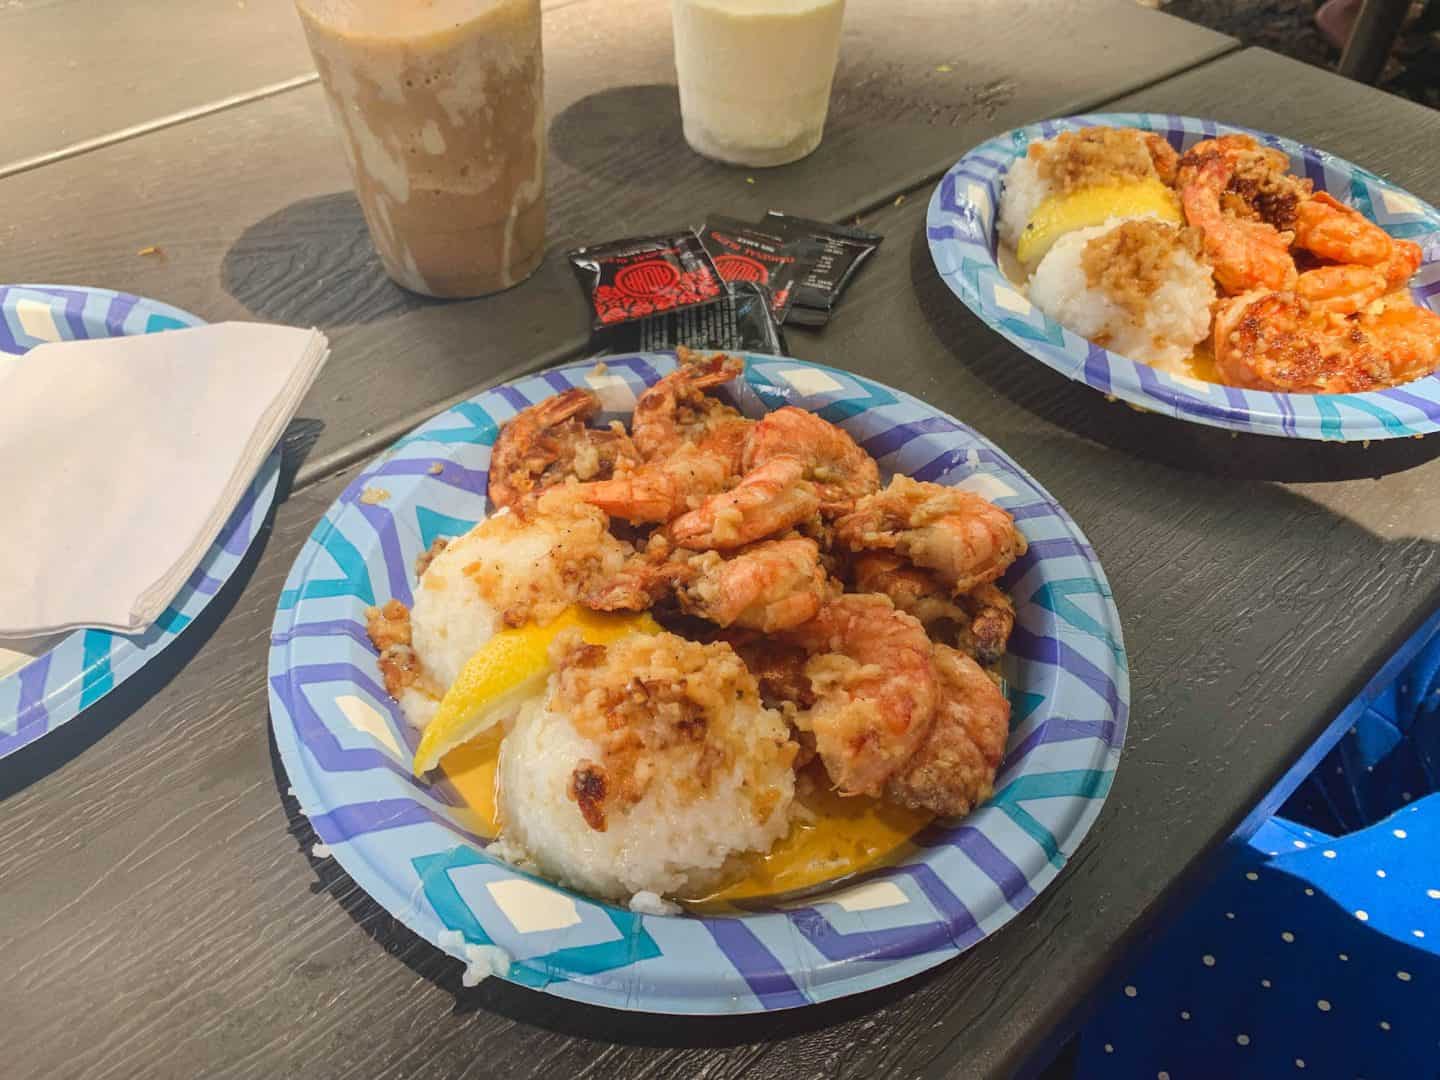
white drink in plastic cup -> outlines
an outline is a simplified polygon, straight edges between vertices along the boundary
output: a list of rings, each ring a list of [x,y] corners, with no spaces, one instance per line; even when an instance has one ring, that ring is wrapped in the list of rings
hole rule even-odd
[[[839,47],[844,0],[673,0],[674,43],[684,134],[691,147],[704,156],[747,166],[776,166],[799,160],[813,151],[822,139]]]

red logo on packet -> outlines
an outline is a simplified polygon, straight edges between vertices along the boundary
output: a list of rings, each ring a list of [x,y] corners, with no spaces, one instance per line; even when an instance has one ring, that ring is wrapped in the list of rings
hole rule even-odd
[[[675,286],[681,278],[681,272],[671,263],[661,259],[652,259],[623,268],[615,275],[614,284],[622,292],[634,298],[649,298]]]
[[[724,290],[710,257],[693,231],[616,241],[572,251],[568,257],[591,302],[593,330],[709,301],[721,295]]]
[[[713,258],[722,279],[728,281],[746,281],[764,284],[769,280],[769,269],[757,260],[741,255],[726,253]]]

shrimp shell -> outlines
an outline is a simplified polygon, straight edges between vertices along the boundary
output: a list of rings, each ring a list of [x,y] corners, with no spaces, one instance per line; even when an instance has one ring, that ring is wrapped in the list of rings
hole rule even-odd
[[[793,628],[813,618],[831,592],[826,574],[821,565],[819,547],[812,539],[792,538],[759,543],[725,559],[713,551],[692,557],[689,564],[696,574],[679,593],[680,604],[685,611],[724,627],[737,626],[769,633]]]
[[[1372,266],[1386,262],[1391,257],[1393,242],[1389,235],[1358,211],[1341,203],[1326,192],[1317,192],[1297,208],[1295,239],[1296,245],[1319,256],[1336,262]]]
[[[778,457],[747,473],[732,490],[709,497],[702,505],[670,522],[669,537],[680,546],[697,550],[730,550],[785,531],[816,513],[820,501],[813,485],[803,478],[807,469],[797,457]]]
[[[664,523],[685,512],[693,499],[697,500],[724,490],[732,479],[730,464],[723,458],[691,444],[682,444],[673,454],[663,460],[651,462],[607,480],[577,485],[573,489],[576,498],[595,506],[611,515],[635,523]]]
[[[501,428],[492,451],[489,473],[488,497],[494,508],[508,507],[527,495],[564,479],[564,473],[574,472],[577,458],[593,450],[595,468],[603,468],[607,456],[611,468],[619,459],[639,460],[629,438],[613,432],[586,428],[583,423],[601,409],[599,398],[589,390],[574,388],[546,399],[521,411]]]
[[[1245,388],[1304,393],[1362,392],[1408,381],[1433,371],[1440,363],[1440,316],[1403,299],[1379,303],[1379,311],[1369,309],[1349,318],[1314,311],[1293,293],[1255,291],[1222,303],[1217,310],[1214,332],[1216,367],[1227,382]]]
[[[854,556],[851,575],[856,592],[884,594],[901,610],[915,616],[934,634],[936,624],[947,621],[959,627],[957,645],[980,664],[988,666],[996,664],[1004,654],[1014,625],[1015,609],[1009,597],[993,583],[983,584],[955,598],[933,572],[919,568],[888,551],[867,551]]]
[[[744,456],[744,467],[747,473],[780,457],[798,458],[805,465],[805,478],[815,483],[823,513],[832,514],[847,511],[856,499],[879,489],[879,464],[843,430],[814,414],[792,406],[785,406],[764,416],[751,429]]]
[[[1014,627],[1016,615],[1013,600],[992,582],[979,586],[960,598],[959,602],[970,617],[968,650],[979,664],[986,666],[997,664],[1005,652]]]
[[[857,501],[854,511],[836,523],[838,540],[853,551],[890,550],[935,573],[955,593],[966,592],[999,578],[1012,563],[1027,550],[1027,542],[1009,513],[975,493],[896,475],[886,489]]]
[[[931,573],[890,552],[882,551],[866,551],[855,556],[852,563],[852,578],[856,592],[881,594],[886,596],[901,610],[913,615],[926,625],[946,618],[960,623],[967,620],[967,613],[951,599],[949,590]]]
[[[917,751],[892,775],[885,787],[885,798],[902,806],[949,816],[963,816],[991,796],[996,773],[1002,761],[1009,733],[1010,705],[998,687],[968,655],[943,645],[934,645],[930,660],[936,677],[938,698],[933,723]]]
[[[933,720],[937,697],[936,676],[930,661],[930,642],[920,621],[896,609],[885,596],[845,594],[827,602],[812,620],[782,635],[781,639],[801,646],[811,655],[804,670],[817,700],[806,715],[821,761],[842,795],[880,795],[888,778],[922,745]]]
[[[702,356],[683,350],[677,368],[650,387],[637,400],[632,419],[632,437],[637,448],[648,462],[676,451],[683,443],[696,441],[715,427],[740,421],[742,430],[750,426],[734,409],[705,394],[706,390],[732,381],[744,373],[744,361],[737,357],[723,354]]]
[[[1188,224],[1199,231],[1205,258],[1213,268],[1217,283],[1229,294],[1255,288],[1284,289],[1295,281],[1296,269],[1289,251],[1290,236],[1261,221],[1237,219],[1222,212],[1221,197],[1233,172],[1233,167],[1217,154],[1187,172],[1188,182],[1180,188],[1182,206]]]

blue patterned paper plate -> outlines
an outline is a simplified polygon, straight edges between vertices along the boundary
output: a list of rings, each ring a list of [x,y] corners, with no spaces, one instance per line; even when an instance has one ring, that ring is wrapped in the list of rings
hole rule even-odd
[[[278,448],[266,461],[192,576],[148,631],[128,636],[100,630],[77,630],[16,671],[0,679],[0,759],[73,718],[119,685],[175,640],[232,575],[261,528],[276,491],[280,460]],[[0,286],[0,354],[19,355],[44,342],[140,334],[200,325],[204,320],[168,305],[107,289],[43,285]]]
[[[1006,579],[1019,609],[1007,670],[1014,706],[1012,736],[992,801],[957,825],[929,828],[899,864],[872,870],[802,902],[734,917],[644,916],[564,890],[486,856],[484,841],[468,832],[450,791],[414,781],[408,767],[417,739],[383,689],[364,627],[365,607],[394,597],[410,603],[413,561],[437,536],[460,534],[486,513],[487,466],[498,427],[519,410],[571,385],[598,391],[609,418],[628,418],[637,395],[675,364],[672,355],[645,354],[608,358],[602,375],[590,363],[561,368],[492,389],[438,416],[396,444],[353,481],[317,526],[291,571],[275,617],[269,668],[272,727],[295,794],[321,841],[368,894],[427,941],[463,960],[467,946],[498,946],[512,958],[509,980],[577,1001],[661,1013],[738,1013],[804,1006],[888,984],[951,958],[1009,921],[1051,881],[1080,844],[1107,795],[1123,742],[1128,705],[1128,677],[1119,621],[1104,574],[1086,538],[1050,496],[1010,459],[976,432],[906,394],[838,370],[788,359],[752,356],[734,401],[751,416],[793,402],[845,427],[889,471],[976,490],[1012,510],[1031,546]],[[389,492],[383,503],[360,499],[367,487]]]
[[[1065,376],[1147,410],[1236,431],[1312,439],[1351,441],[1422,435],[1440,430],[1440,378],[1434,375],[1390,389],[1357,394],[1291,394],[1246,390],[1173,375],[1108,351],[1067,330],[1033,306],[1004,276],[997,265],[995,221],[1005,173],[1032,141],[1051,138],[1063,131],[1098,125],[1137,127],[1162,134],[1178,151],[1218,134],[1244,132],[1289,154],[1294,172],[1360,210],[1394,236],[1415,240],[1424,250],[1424,262],[1410,285],[1417,302],[1440,313],[1440,211],[1360,167],[1313,147],[1247,128],[1167,114],[1097,114],[1047,121],[1001,134],[970,151],[946,174],[932,196],[927,215],[927,233],[933,260],[943,280],[975,314],[1018,347]]]

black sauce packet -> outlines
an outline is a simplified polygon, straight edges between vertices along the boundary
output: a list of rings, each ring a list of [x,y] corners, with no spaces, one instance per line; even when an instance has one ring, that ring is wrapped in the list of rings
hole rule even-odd
[[[699,232],[701,240],[723,280],[730,282],[753,282],[768,287],[772,298],[772,307],[777,321],[783,323],[790,308],[798,282],[823,255],[822,243],[803,233],[789,235],[724,216],[710,216]]]
[[[577,248],[567,255],[591,308],[592,330],[598,332],[607,327],[705,303],[723,297],[724,287],[716,268],[695,230],[685,230],[674,233],[628,238]]]
[[[824,326],[843,292],[863,264],[877,249],[883,239],[882,235],[852,226],[841,225],[793,216],[780,211],[770,210],[759,228],[785,238],[804,236],[818,242],[822,249],[795,287],[790,311],[786,321],[799,325]]]
[[[746,352],[773,355],[786,355],[785,345],[772,309],[772,298],[768,289],[753,282],[734,281],[726,284],[721,298],[695,306],[674,309],[642,319],[610,326],[594,336],[592,345],[600,355],[629,352],[668,351],[682,346],[703,351]]]

